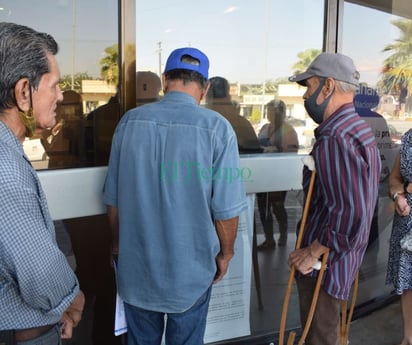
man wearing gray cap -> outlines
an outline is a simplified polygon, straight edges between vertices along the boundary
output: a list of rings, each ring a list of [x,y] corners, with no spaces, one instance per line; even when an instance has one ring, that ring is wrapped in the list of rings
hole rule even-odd
[[[126,113],[122,118],[114,134],[107,176],[104,191],[104,201],[108,207],[108,213],[114,235],[113,242],[114,255],[118,252],[118,292],[125,302],[125,311],[128,328],[128,345],[160,345],[164,330],[167,345],[201,345],[203,340],[212,284],[220,281],[227,271],[229,263],[234,254],[234,247],[239,215],[247,206],[242,180],[231,175],[240,168],[236,136],[229,122],[216,112],[199,106],[208,89],[208,75],[209,61],[204,53],[192,47],[173,50],[166,63],[162,84],[165,95],[160,101],[140,106]]]
[[[373,132],[363,119],[356,113],[353,102],[355,92],[359,85],[359,74],[351,58],[341,54],[322,53],[311,63],[306,72],[288,78],[308,88],[303,96],[305,107],[310,117],[319,125],[315,130],[316,141],[310,154],[314,159],[316,174],[316,179],[304,232],[301,248],[292,252],[289,257],[289,265],[295,267],[297,271],[296,281],[299,294],[301,324],[306,322],[318,272],[312,268],[325,252],[329,250],[327,269],[324,275],[313,320],[306,341],[307,345],[339,345],[340,301],[349,299],[351,287],[362,261],[368,241],[370,227],[377,196],[381,168],[380,157]],[[307,196],[311,171],[305,166],[303,170],[303,190]]]

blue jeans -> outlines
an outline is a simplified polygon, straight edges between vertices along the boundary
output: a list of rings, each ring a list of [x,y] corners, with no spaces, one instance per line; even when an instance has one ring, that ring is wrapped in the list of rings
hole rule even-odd
[[[128,326],[128,332],[127,345],[160,345],[164,329],[165,331],[165,339],[166,345],[203,345],[206,322],[211,293],[211,286],[197,301],[191,308],[184,312],[180,313],[169,313],[167,314],[160,312],[149,311],[124,303],[125,309],[125,313]],[[165,315],[167,315],[166,324],[166,329],[164,325]]]
[[[36,338],[29,340],[21,342],[18,342],[15,344],[20,345],[61,345],[62,343],[60,336],[60,326],[57,324],[44,334]]]

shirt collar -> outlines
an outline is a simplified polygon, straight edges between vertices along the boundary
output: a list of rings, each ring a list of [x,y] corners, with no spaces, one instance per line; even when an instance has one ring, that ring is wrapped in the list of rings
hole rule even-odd
[[[0,121],[0,141],[4,143],[6,145],[18,151],[20,154],[24,155],[24,151],[22,145],[16,136],[11,130],[4,122]]]
[[[191,102],[189,103],[197,104],[195,99],[190,95],[184,92],[176,91],[171,91],[166,93],[162,100],[167,101],[171,101],[169,100],[182,102],[186,103]]]
[[[353,103],[346,103],[341,106],[332,114],[325,120],[314,130],[315,136],[322,132],[322,129],[327,128],[331,122],[332,123],[336,119],[349,113],[355,113],[355,109]]]

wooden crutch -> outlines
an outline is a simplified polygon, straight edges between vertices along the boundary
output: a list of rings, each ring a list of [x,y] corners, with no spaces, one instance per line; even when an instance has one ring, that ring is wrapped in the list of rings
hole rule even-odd
[[[328,251],[323,254],[323,256],[320,269],[318,275],[311,304],[306,322],[299,340],[298,345],[303,345],[310,328],[311,323],[315,312],[321,284],[323,275],[325,270],[327,266],[327,262],[329,253]],[[293,330],[289,335],[287,345],[293,345],[296,334]],[[284,318],[284,324],[286,321],[286,314]],[[283,336],[278,338],[283,341]],[[279,345],[283,343],[279,342]],[[283,314],[282,317],[283,319]]]
[[[349,313],[349,315],[347,315],[347,302],[346,300],[342,301],[341,308],[341,313],[342,313],[341,317],[340,340],[340,345],[347,345],[348,343],[349,334],[350,326],[353,315],[355,304],[356,302],[359,283],[359,272],[358,272],[355,278],[353,286],[352,296],[350,308]]]
[[[313,191],[316,175],[316,173],[313,159],[311,157],[307,157],[308,159],[304,160],[304,164],[312,171],[307,197],[305,203],[297,239],[295,247],[296,249],[300,248],[303,237],[306,222]],[[315,309],[321,281],[326,265],[328,257],[328,252],[323,255],[323,259],[315,288],[314,298],[312,300],[311,307],[309,313],[299,344],[303,344],[309,329]],[[289,276],[288,283],[281,315],[279,339],[279,345],[284,345],[284,336],[289,302],[296,268],[292,267]],[[295,332],[290,332],[287,345],[292,345],[296,334]]]

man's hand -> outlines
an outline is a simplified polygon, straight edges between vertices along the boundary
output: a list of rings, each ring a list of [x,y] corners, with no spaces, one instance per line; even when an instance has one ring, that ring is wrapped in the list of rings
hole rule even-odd
[[[289,266],[294,268],[300,272],[305,275],[311,273],[318,262],[319,258],[328,251],[327,247],[320,244],[317,238],[311,245],[304,248],[300,248],[290,253],[288,261]]]
[[[318,259],[316,257],[312,256],[309,247],[304,247],[306,248],[301,248],[294,251],[290,253],[288,261],[288,263],[290,267],[294,266],[296,270],[300,272],[305,275],[311,273],[313,270],[313,266],[317,263]]]
[[[80,291],[73,301],[71,305],[65,310],[60,321],[61,325],[61,339],[69,339],[72,337],[72,333],[73,327],[77,326],[81,319],[82,313],[84,307],[85,299],[84,294]]]
[[[234,254],[234,245],[237,233],[238,223],[238,216],[230,219],[224,220],[219,220],[215,221],[215,226],[217,234],[219,239],[220,247],[220,251],[216,257],[216,273],[212,283],[216,283],[221,280],[226,273],[229,265],[229,261],[230,261]]]
[[[227,272],[229,264],[230,261],[233,256],[232,254],[229,258],[226,254],[226,258],[221,252],[216,256],[216,264],[217,268],[213,283],[214,284],[221,280]]]

